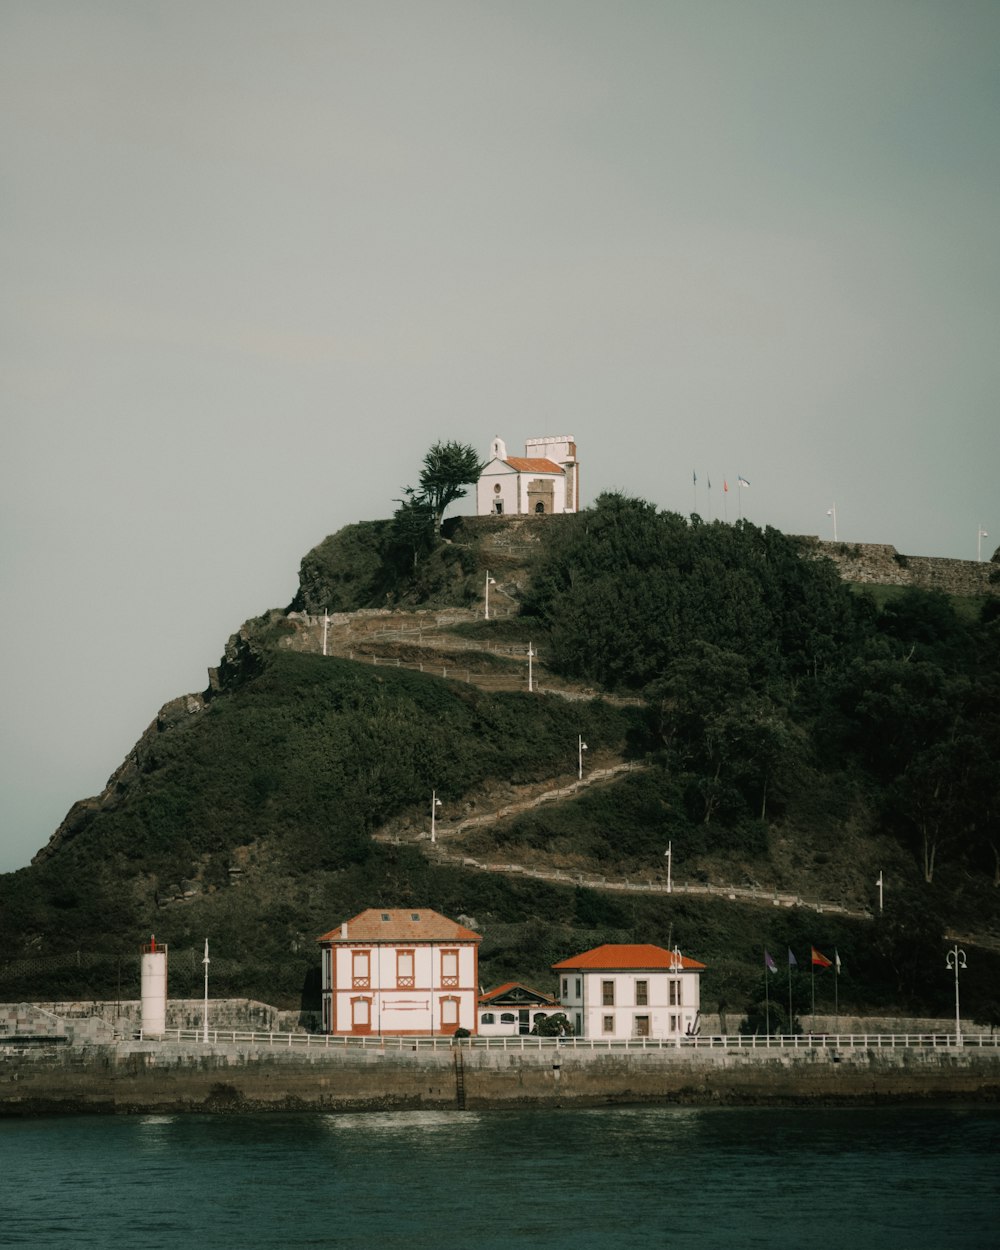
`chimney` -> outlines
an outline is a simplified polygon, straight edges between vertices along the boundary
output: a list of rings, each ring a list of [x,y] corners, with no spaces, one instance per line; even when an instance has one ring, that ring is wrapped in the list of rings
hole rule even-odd
[[[348,926],[345,920],[341,925],[341,938],[346,939],[348,935],[347,930]]]

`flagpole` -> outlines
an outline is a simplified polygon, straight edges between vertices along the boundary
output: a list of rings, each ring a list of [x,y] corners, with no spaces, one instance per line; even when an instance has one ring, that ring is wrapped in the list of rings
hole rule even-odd
[[[765,977],[765,997],[766,1009],[765,1013],[766,1017],[766,1033],[769,1038],[770,1036],[769,994],[769,987],[768,983],[769,975],[769,970],[767,966],[767,952],[765,947],[764,955]]]
[[[791,969],[792,967],[792,959],[789,947],[788,972],[788,993],[789,1007],[788,1030],[790,1036],[793,1031],[792,993]]]
[[[838,949],[835,948],[835,1031],[839,1036],[839,982],[840,962]]]

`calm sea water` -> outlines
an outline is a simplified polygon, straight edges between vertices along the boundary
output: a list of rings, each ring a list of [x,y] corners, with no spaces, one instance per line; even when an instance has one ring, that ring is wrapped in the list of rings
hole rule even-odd
[[[352,1115],[161,1116],[0,1121],[0,1245],[52,1249],[88,1247],[158,1250],[163,1247],[281,1248],[308,1247],[545,1247],[678,1246],[908,1250],[1000,1247],[1000,1111],[991,1109],[686,1109],[659,1107],[512,1113],[441,1112]]]

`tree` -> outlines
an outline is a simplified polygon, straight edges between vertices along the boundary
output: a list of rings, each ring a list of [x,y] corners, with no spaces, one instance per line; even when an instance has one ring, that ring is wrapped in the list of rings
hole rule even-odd
[[[434,513],[431,505],[423,496],[417,495],[413,487],[405,487],[404,498],[396,501],[401,505],[394,513],[390,538],[390,549],[401,554],[410,568],[416,569],[420,557],[429,553],[433,546],[436,526]]]
[[[425,456],[419,479],[420,488],[419,499],[431,507],[436,527],[440,528],[444,512],[450,504],[466,494],[465,486],[477,481],[484,465],[478,458],[473,446],[452,441],[434,443]]]
[[[540,1015],[536,1018],[536,1022],[531,1031],[533,1035],[544,1037],[573,1036],[573,1028],[565,1013],[558,1012],[550,1015]]]

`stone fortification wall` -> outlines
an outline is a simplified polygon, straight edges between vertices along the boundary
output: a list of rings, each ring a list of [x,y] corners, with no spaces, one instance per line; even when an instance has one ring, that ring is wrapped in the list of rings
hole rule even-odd
[[[1,1046],[0,1115],[64,1112],[245,1111],[302,1109],[335,1111],[469,1108],[473,1109],[653,1102],[768,1104],[819,1100],[825,1102],[879,1101],[948,1098],[1000,1102],[1000,1051],[968,1047],[840,1050],[831,1045],[808,1049],[591,1051],[563,1048],[517,1051],[453,1048],[435,1050],[321,1049],[295,1053],[286,1049],[237,1045],[206,1047],[189,1043],[139,1043],[86,1047],[57,1046],[54,1042],[46,1046]],[[458,1081],[458,1058],[462,1062],[462,1086]]]
[[[0,1004],[0,1034],[33,1031],[30,1011],[40,1012],[57,1022],[65,1033],[68,1026],[71,1036],[86,1019],[97,1019],[120,1030],[141,1027],[141,1001],[137,1000],[99,1000],[26,1004]],[[246,999],[215,999],[209,998],[209,1022],[212,1029],[265,1032],[314,1031],[320,1027],[320,1012],[284,1011],[262,1002]],[[165,1025],[169,1029],[197,1029],[203,1026],[204,999],[168,999]],[[5,1031],[5,1022],[18,1019],[19,1015],[25,1019],[21,1029],[10,1025]]]
[[[73,1040],[111,1040],[115,1030],[121,1033],[141,1027],[141,1004],[139,1000],[92,1000],[35,1004],[0,1004],[0,1040],[20,1033],[35,1036],[66,1036]],[[320,1033],[321,1013],[278,1009],[268,1004],[250,999],[209,999],[209,1025],[211,1030],[268,1033]],[[954,1031],[954,1018],[876,1017],[817,1015],[800,1016],[802,1031],[813,1034],[946,1035]],[[204,999],[170,999],[167,1004],[166,1027],[170,1029],[196,1030],[203,1027]],[[719,1036],[739,1031],[740,1018],[729,1012],[724,1025],[718,1013],[701,1013],[700,1030],[702,1037]],[[965,1035],[989,1034],[991,1029],[965,1020],[961,1027]],[[109,1028],[90,1027],[104,1023]]]
[[[844,580],[852,583],[876,585],[910,586],[928,590],[937,590],[950,594],[971,597],[994,595],[1000,596],[1000,580],[991,583],[990,576],[999,570],[996,562],[980,562],[943,558],[903,555],[889,544],[848,544],[807,538],[806,541],[816,557],[825,556],[833,561]]]

